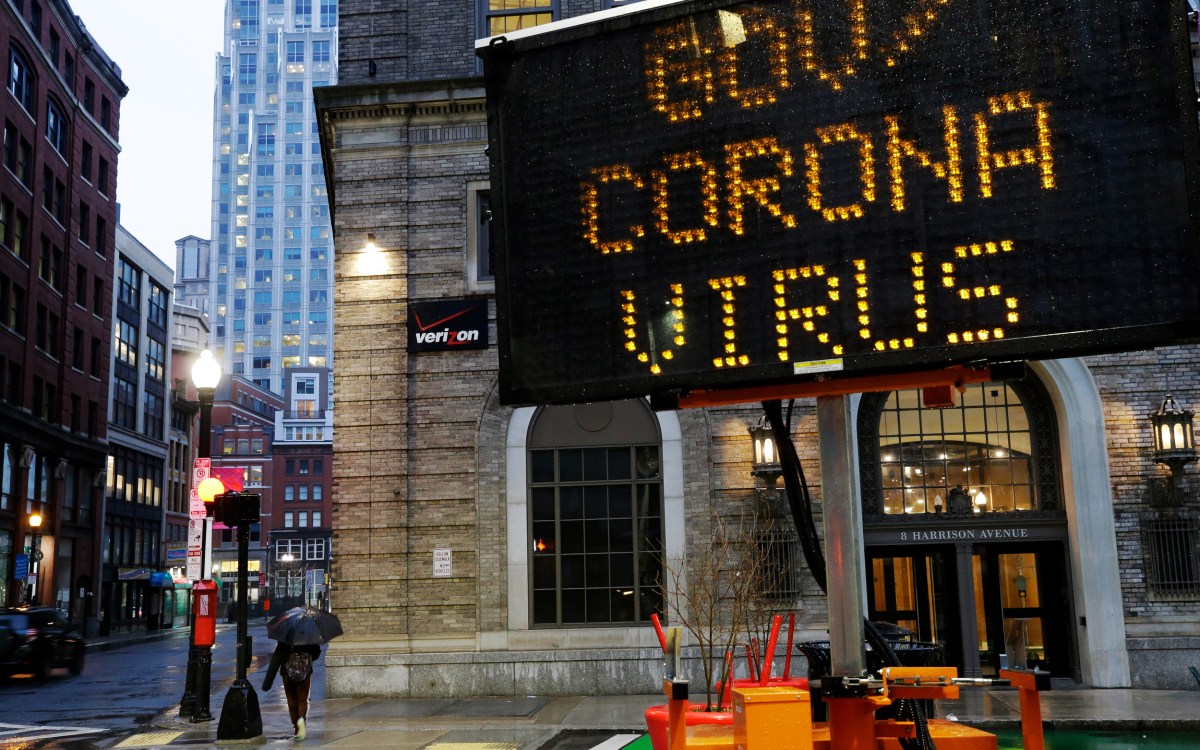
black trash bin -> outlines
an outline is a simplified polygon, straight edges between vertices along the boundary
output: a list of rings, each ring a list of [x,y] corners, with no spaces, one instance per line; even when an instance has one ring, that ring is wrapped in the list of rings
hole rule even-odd
[[[807,658],[813,720],[818,721],[827,721],[827,707],[821,697],[820,679],[831,674],[830,645],[828,641],[811,641],[799,643],[796,648]],[[910,641],[888,642],[903,666],[920,667],[945,665],[945,649],[940,643]],[[885,655],[866,644],[867,670],[876,675],[886,664]],[[879,718],[891,718],[896,709],[890,706],[880,711]],[[932,701],[923,701],[927,717],[932,714]]]

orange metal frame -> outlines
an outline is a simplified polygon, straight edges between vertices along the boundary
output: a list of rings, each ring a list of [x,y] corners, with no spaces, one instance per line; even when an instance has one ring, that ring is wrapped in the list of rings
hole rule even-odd
[[[916,737],[916,725],[911,722],[875,719],[873,712],[897,699],[956,699],[960,689],[953,681],[958,670],[944,667],[919,668],[895,667],[882,670],[883,685],[880,694],[861,697],[827,697],[830,722],[812,724],[806,701],[793,707],[792,718],[780,725],[781,715],[753,720],[770,723],[755,727],[755,748],[741,747],[734,736],[749,737],[750,712],[735,714],[733,726],[686,727],[685,717],[688,709],[687,681],[664,679],[663,684],[669,709],[668,750],[773,750],[784,747],[795,750],[896,750],[900,747],[899,739]],[[1003,670],[1000,674],[1019,690],[1024,750],[1044,750],[1037,673],[1025,670]],[[940,750],[996,750],[998,743],[995,735],[952,721],[931,719],[928,723],[929,732]],[[734,689],[745,702],[761,691],[782,690],[778,688],[743,687]],[[793,709],[801,707],[803,711],[797,716]]]

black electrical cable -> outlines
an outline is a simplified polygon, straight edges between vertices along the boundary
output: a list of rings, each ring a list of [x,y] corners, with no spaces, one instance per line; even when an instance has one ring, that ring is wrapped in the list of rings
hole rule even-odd
[[[826,562],[815,525],[810,491],[791,436],[789,426],[784,420],[781,400],[762,401],[762,407],[771,427],[780,461],[785,491],[804,557],[815,580],[823,593],[827,593],[827,581]],[[792,408],[789,403],[789,417]]]
[[[896,702],[896,718],[902,721],[910,721],[914,723],[916,736],[912,738],[900,738],[899,742],[903,750],[936,750],[929,729],[923,706],[920,700],[912,699],[902,699]],[[885,666],[897,667],[903,666],[895,651],[870,620],[864,620],[864,632],[867,641],[873,649],[881,654]]]

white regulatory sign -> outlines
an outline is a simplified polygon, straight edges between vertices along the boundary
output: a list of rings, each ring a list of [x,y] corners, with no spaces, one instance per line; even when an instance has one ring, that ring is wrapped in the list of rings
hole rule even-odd
[[[433,577],[452,577],[452,550],[448,548],[435,548],[433,551]]]

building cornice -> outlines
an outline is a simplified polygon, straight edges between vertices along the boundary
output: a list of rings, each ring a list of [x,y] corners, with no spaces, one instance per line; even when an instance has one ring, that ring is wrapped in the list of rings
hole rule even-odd
[[[336,214],[336,178],[333,151],[338,145],[336,132],[338,123],[356,120],[411,120],[424,117],[437,118],[471,115],[483,118],[486,114],[486,93],[481,76],[428,80],[328,86],[313,88],[323,164],[331,218]],[[423,127],[422,143],[486,139],[486,123],[462,133],[456,129],[429,125]]]

